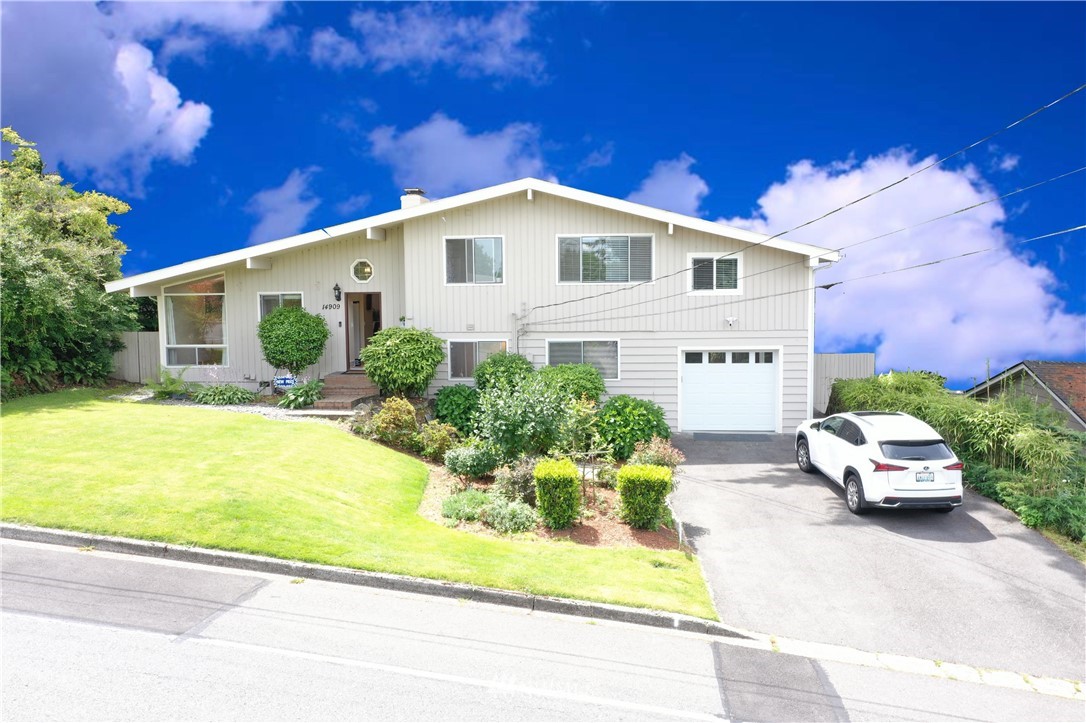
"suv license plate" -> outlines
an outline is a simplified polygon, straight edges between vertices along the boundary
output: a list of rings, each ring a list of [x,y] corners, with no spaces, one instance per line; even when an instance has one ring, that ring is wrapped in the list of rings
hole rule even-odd
[[[916,472],[916,481],[919,483],[934,482],[934,472],[929,471],[927,472]]]

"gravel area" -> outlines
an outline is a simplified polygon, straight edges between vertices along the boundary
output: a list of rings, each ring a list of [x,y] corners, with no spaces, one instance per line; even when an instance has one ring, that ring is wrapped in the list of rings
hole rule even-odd
[[[211,410],[260,415],[270,419],[285,421],[294,421],[317,422],[337,426],[335,421],[330,419],[289,414],[289,410],[283,409],[271,404],[217,405],[200,404],[190,400],[174,399],[158,400],[154,399],[152,390],[144,388],[122,394],[110,395],[109,399],[131,402],[176,406],[198,407]]]

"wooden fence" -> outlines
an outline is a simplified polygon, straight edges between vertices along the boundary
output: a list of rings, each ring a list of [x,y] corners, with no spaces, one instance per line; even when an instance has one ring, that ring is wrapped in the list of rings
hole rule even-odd
[[[813,406],[816,415],[823,415],[828,404],[833,382],[837,379],[848,379],[869,377],[875,374],[875,353],[825,354],[815,353],[814,358],[814,391]]]
[[[159,382],[160,355],[159,332],[125,332],[121,335],[126,348],[114,354],[114,370],[110,378],[136,383]]]

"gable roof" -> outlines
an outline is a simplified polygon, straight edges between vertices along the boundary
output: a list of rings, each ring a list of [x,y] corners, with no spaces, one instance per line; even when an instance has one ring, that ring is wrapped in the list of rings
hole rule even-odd
[[[518,180],[444,198],[277,240],[199,259],[105,283],[105,291],[110,292],[129,290],[134,296],[136,287],[154,284],[242,262],[252,267],[266,257],[363,231],[371,238],[383,238],[384,229],[413,219],[444,212],[456,208],[518,193],[543,193],[706,233],[803,255],[817,262],[834,262],[840,259],[840,252],[778,238],[767,240],[769,236],[686,215],[660,209],[533,178],[524,178]]]
[[[1086,362],[1061,362],[1030,360],[1025,360],[1003,371],[984,383],[979,384],[963,393],[972,397],[993,387],[1000,387],[1018,374],[1028,374],[1050,394],[1063,408],[1074,416],[1086,428]]]

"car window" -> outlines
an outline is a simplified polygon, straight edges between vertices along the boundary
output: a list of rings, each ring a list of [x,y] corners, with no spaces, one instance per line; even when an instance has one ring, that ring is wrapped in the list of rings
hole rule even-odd
[[[841,426],[846,421],[842,418],[838,417],[832,417],[822,422],[820,429],[822,431],[832,435],[836,435]]]
[[[888,441],[880,443],[880,448],[883,454],[887,459],[920,461],[929,460],[942,460],[951,459],[955,456],[948,446],[941,440],[926,440],[924,441]]]
[[[863,443],[863,436],[861,431],[857,425],[851,421],[845,420],[838,431],[837,436],[847,442],[854,445],[859,445]]]

